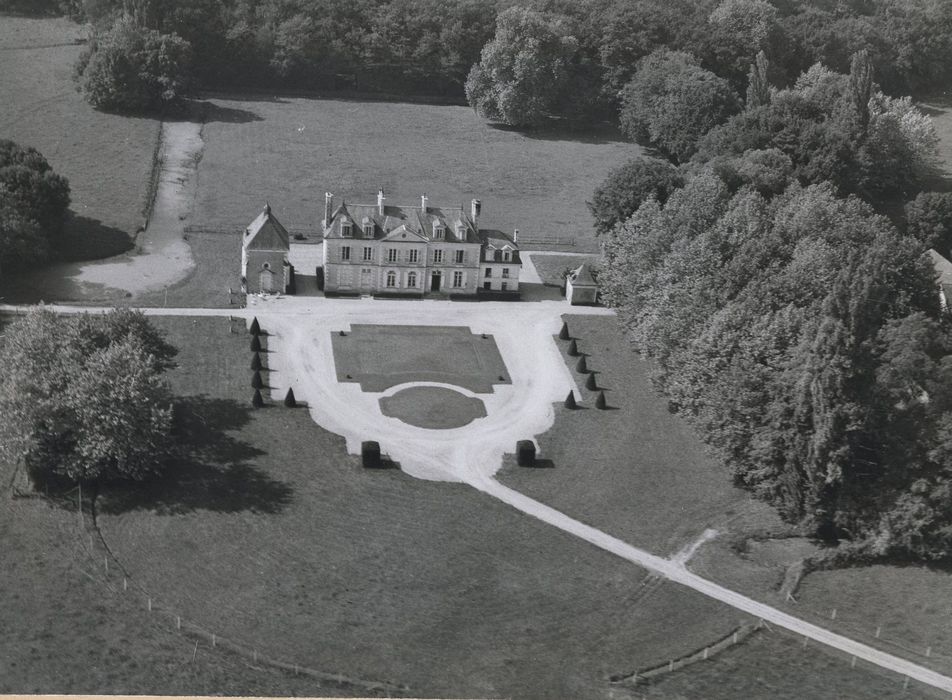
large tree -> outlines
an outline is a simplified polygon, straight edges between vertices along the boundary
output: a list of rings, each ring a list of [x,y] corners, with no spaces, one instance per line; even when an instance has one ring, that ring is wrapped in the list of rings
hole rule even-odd
[[[176,34],[166,34],[144,27],[133,16],[123,15],[108,29],[97,34],[81,56],[75,68],[76,85],[88,102],[98,109],[137,113],[163,110],[180,104],[189,84],[191,69],[191,45]]]
[[[70,201],[68,180],[54,172],[45,158],[33,148],[20,146],[12,141],[0,140],[0,266],[9,268],[46,261],[59,240]]]
[[[0,373],[0,449],[9,462],[22,462],[36,485],[54,480],[77,482],[102,482],[117,479],[141,480],[162,470],[171,452],[172,409],[170,391],[160,375],[175,353],[139,313],[126,310],[99,316],[60,316],[40,308],[6,327],[0,343],[4,360]]]
[[[727,81],[700,67],[697,60],[689,54],[661,49],[639,61],[632,80],[622,90],[622,105],[619,118],[622,129],[629,138],[655,146],[664,154],[677,162],[684,162],[692,156],[700,138],[740,109],[740,101]]]
[[[605,234],[617,225],[627,220],[649,197],[653,197],[663,205],[670,193],[684,184],[684,179],[678,169],[665,161],[649,158],[636,158],[610,171],[602,183],[597,186],[588,207],[593,216],[596,234]]]
[[[571,78],[571,65],[579,46],[564,19],[519,7],[512,7],[498,15],[495,37],[483,48],[479,63],[474,65],[466,81],[466,94],[470,105],[483,117],[518,126],[532,126],[541,124],[552,115]]]

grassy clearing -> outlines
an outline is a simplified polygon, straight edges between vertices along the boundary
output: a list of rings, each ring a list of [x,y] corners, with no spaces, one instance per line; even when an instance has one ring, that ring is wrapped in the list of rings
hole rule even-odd
[[[584,262],[593,262],[598,256],[585,256],[587,257],[564,255],[532,256],[532,262],[544,284],[561,287],[564,285],[563,272],[567,269],[574,270]]]
[[[571,411],[557,405],[555,426],[539,438],[540,456],[553,462],[555,469],[529,470],[514,468],[514,459],[498,476],[504,483],[622,539],[661,554],[671,554],[698,537],[707,526],[725,530],[734,519],[751,508],[748,495],[732,486],[728,474],[708,457],[689,427],[680,419],[668,413],[664,400],[651,389],[648,377],[649,366],[632,351],[613,317],[566,316],[569,328],[605,393],[610,410],[604,411],[594,409],[596,393],[584,388],[585,376],[574,373],[576,358],[564,356],[582,392],[582,410]],[[569,342],[557,341],[565,354]]]
[[[446,429],[464,426],[476,419],[486,416],[485,406],[480,399],[466,396],[454,391],[438,387],[413,387],[399,391],[392,396],[379,399],[383,414],[395,417],[414,426],[433,429]]]
[[[188,483],[140,498],[117,498],[101,503],[104,536],[138,583],[151,590],[156,600],[207,628],[285,660],[353,676],[404,683],[421,696],[610,697],[607,677],[618,670],[663,661],[726,632],[740,620],[738,613],[672,584],[643,586],[644,572],[461,485],[417,481],[397,471],[367,472],[344,450],[343,441],[314,425],[305,411],[275,407],[250,412],[248,335],[229,334],[227,320],[167,318],[155,320],[184,351],[171,381],[202,419],[189,422],[200,427]]]
[[[465,107],[334,99],[320,100],[275,98],[271,100],[213,100],[223,116],[205,127],[206,150],[201,165],[198,197],[192,218],[195,225],[245,227],[267,199],[285,227],[314,229],[323,213],[323,192],[329,191],[352,202],[373,201],[378,187],[384,188],[391,203],[415,203],[425,191],[432,202],[468,202],[473,196],[482,200],[481,226],[511,231],[516,227],[525,238],[549,235],[576,237],[578,250],[593,250],[594,236],[585,202],[609,170],[642,151],[611,131],[586,135],[519,131],[491,126]]]
[[[122,252],[131,246],[131,238],[142,224],[152,166],[152,155],[159,132],[159,120],[103,114],[92,109],[75,90],[71,78],[72,67],[82,48],[74,42],[85,34],[81,26],[59,19],[34,19],[4,16],[0,22],[0,92],[7,98],[0,102],[0,135],[41,151],[55,170],[69,179],[72,193],[71,217],[67,226],[66,254],[72,259],[92,259]]]
[[[490,393],[494,384],[510,383],[508,371],[492,336],[474,335],[468,327],[416,326],[389,326],[354,324],[346,335],[340,335],[331,328],[337,379],[341,382],[359,382],[363,391],[378,392],[405,382],[428,381],[449,383],[482,393]]]
[[[112,593],[103,587],[97,566],[84,549],[76,513],[51,507],[38,500],[10,500],[5,492],[0,497],[0,538],[3,564],[0,568],[0,674],[0,694],[69,693],[204,695],[348,695],[347,691],[338,687],[324,689],[312,681],[262,669],[254,669],[235,656],[194,643],[174,631],[168,621],[148,614],[139,600]]]
[[[683,700],[687,698],[713,700],[720,698],[769,698],[773,700],[800,700],[806,698],[825,698],[843,700],[934,698],[947,698],[946,694],[913,681],[904,689],[902,677],[863,662],[851,667],[849,658],[812,645],[803,648],[800,640],[781,632],[768,631],[753,635],[747,641],[716,656],[655,680],[651,686],[641,686],[631,694],[636,698]]]

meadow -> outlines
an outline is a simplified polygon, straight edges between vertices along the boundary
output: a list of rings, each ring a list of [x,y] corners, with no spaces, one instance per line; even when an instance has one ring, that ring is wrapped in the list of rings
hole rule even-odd
[[[65,252],[70,259],[80,260],[104,257],[129,249],[136,232],[144,222],[144,212],[149,198],[152,163],[160,126],[158,119],[127,117],[94,111],[75,90],[71,77],[72,67],[83,47],[77,43],[86,36],[81,26],[62,19],[33,19],[3,16],[0,22],[0,93],[7,97],[0,102],[0,137],[38,149],[47,159],[54,170],[68,178],[72,195],[71,215],[67,223]]]
[[[610,697],[607,677],[624,669],[662,662],[730,631],[744,616],[671,583],[645,587],[645,572],[511,509],[465,486],[415,480],[396,470],[361,470],[358,456],[346,454],[343,440],[315,425],[305,410],[277,406],[251,411],[248,334],[230,333],[228,320],[164,318],[155,321],[182,351],[171,377],[189,427],[183,443],[192,446],[192,460],[179,466],[167,486],[110,493],[99,500],[99,522],[107,542],[136,583],[164,607],[209,630],[287,661],[335,673],[408,685],[411,693],[426,696]]]
[[[293,229],[316,229],[323,214],[325,190],[352,203],[374,202],[378,188],[384,188],[390,204],[416,204],[425,192],[432,203],[467,204],[474,197],[482,201],[481,227],[509,231],[518,228],[523,239],[557,236],[576,240],[570,250],[589,251],[596,249],[586,201],[608,170],[641,153],[639,146],[626,142],[611,128],[588,133],[513,130],[486,123],[466,107],[348,99],[272,98],[214,99],[211,113],[222,115],[206,124],[197,199],[191,220],[197,226],[244,228],[266,200],[284,225]],[[548,247],[534,243],[525,247]]]

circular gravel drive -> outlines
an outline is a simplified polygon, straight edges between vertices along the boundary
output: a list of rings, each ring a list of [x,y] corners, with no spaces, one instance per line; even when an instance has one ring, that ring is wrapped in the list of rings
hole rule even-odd
[[[487,415],[485,405],[479,398],[467,396],[449,388],[430,386],[416,386],[400,390],[389,396],[385,396],[380,399],[380,406],[384,415],[396,418],[410,425],[430,429],[448,429],[461,427]]]

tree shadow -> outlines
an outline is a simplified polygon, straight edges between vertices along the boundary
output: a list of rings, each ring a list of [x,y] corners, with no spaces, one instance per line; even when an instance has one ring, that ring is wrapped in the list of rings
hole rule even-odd
[[[130,251],[134,246],[133,240],[127,232],[105,224],[99,220],[77,214],[69,210],[64,226],[63,235],[56,247],[63,260],[70,262],[98,260],[115,256]]]
[[[189,107],[189,111],[197,115],[203,123],[217,122],[239,124],[258,122],[265,120],[257,113],[249,110],[233,107],[224,106],[208,100],[191,100]]]
[[[529,128],[509,125],[495,122],[487,123],[487,127],[497,131],[517,134],[529,139],[535,140],[572,142],[593,145],[605,145],[623,143],[630,143],[616,127],[608,123],[600,124],[573,123],[554,120],[552,123],[537,127]]]
[[[98,502],[100,512],[116,514],[137,510],[150,510],[162,515],[173,515],[202,510],[224,513],[251,512],[278,514],[290,501],[294,490],[287,484],[273,479],[248,463],[266,453],[228,433],[238,430],[248,423],[253,409],[230,399],[221,399],[203,395],[180,398],[175,407],[174,436],[180,451],[164,474],[148,481],[134,484],[112,484],[102,490]]]

